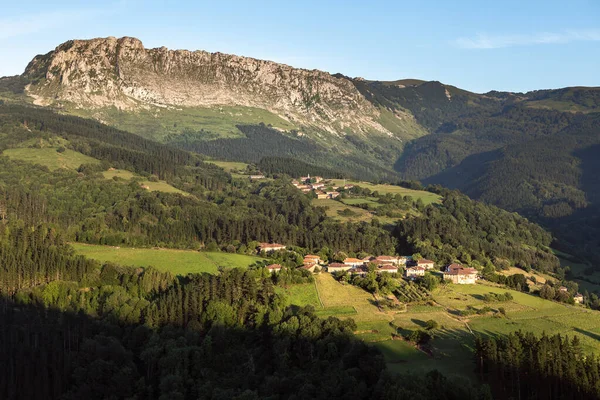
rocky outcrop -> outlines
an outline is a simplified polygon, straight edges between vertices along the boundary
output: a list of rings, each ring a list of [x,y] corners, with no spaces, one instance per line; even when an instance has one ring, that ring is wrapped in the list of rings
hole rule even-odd
[[[140,40],[128,37],[120,38],[109,37],[89,40],[73,40],[62,44],[48,54],[35,57],[27,67],[24,75],[32,80],[27,92],[40,104],[68,102],[76,107],[97,108],[112,106],[125,110],[134,110],[141,107],[158,106],[165,107],[203,107],[221,105],[238,105],[266,109],[300,126],[314,126],[340,136],[346,128],[356,132],[378,132],[388,135],[393,135],[378,123],[379,110],[360,93],[349,79],[332,75],[322,71],[300,69],[277,63],[245,57],[201,51],[171,50],[164,48],[146,49]]]

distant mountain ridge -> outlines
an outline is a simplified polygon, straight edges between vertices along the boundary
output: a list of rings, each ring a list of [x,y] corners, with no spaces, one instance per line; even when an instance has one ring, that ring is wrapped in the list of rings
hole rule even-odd
[[[600,242],[596,209],[600,209],[600,184],[596,180],[598,164],[594,157],[600,143],[600,87],[574,87],[518,93],[495,91],[478,94],[436,81],[405,79],[393,81],[375,81],[304,69],[246,57],[201,51],[146,49],[138,39],[109,37],[89,40],[70,40],[45,55],[35,56],[22,76],[0,79],[0,97],[11,101],[25,93],[35,104],[57,108],[62,112],[92,118],[127,131],[183,149],[213,157],[257,163],[264,157],[290,158],[369,180],[413,180],[459,189],[470,196],[525,215],[554,228],[566,249],[600,261]]]
[[[27,90],[41,106],[70,101],[78,107],[92,108],[113,107],[124,110],[134,110],[150,106],[173,107],[206,107],[224,105],[234,105],[266,109],[295,124],[313,126],[339,136],[348,128],[366,133],[373,132],[393,136],[392,132],[378,121],[380,111],[364,98],[349,80],[336,77],[322,71],[298,69],[283,64],[246,57],[201,51],[171,50],[164,48],[146,49],[140,40],[129,37],[118,38],[111,37],[88,40],[72,40],[62,44],[46,55],[36,56],[26,68],[24,76],[34,80]]]

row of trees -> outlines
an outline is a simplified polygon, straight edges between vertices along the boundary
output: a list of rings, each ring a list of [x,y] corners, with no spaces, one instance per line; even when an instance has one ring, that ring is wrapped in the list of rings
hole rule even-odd
[[[570,399],[577,400],[600,398],[600,362],[597,357],[584,353],[580,341],[577,337],[548,336],[544,334],[540,337],[519,331],[503,337],[493,338],[477,338],[475,343],[477,368],[482,379],[490,384],[493,389],[501,398]]]

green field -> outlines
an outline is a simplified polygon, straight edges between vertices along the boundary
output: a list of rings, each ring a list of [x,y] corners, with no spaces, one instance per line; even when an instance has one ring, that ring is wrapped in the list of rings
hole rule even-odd
[[[157,191],[169,193],[178,193],[184,195],[189,195],[188,193],[176,188],[172,186],[166,182],[161,180],[154,182],[147,180],[141,180],[140,183],[141,185],[148,186],[150,191]],[[123,179],[128,181],[139,176],[129,171],[117,169],[113,169],[102,172],[106,179],[112,179],[115,177]]]
[[[4,150],[2,154],[7,156],[12,159],[19,160],[48,167],[51,170],[56,170],[61,168],[74,170],[78,168],[83,164],[95,164],[100,162],[96,159],[78,152],[68,149],[61,153],[58,152],[56,147],[47,147],[45,148],[17,148]]]
[[[241,162],[225,161],[208,160],[207,162],[218,166],[222,168],[227,172],[238,171],[238,172],[245,171],[247,167],[249,164]]]
[[[326,207],[326,215],[336,220],[345,222],[349,221],[354,222],[365,221],[369,221],[374,217],[369,211],[331,199],[312,199],[312,205],[316,207]],[[353,216],[343,216],[338,213],[338,211],[342,211],[348,209],[357,214]]]
[[[128,266],[144,267],[151,266],[161,271],[168,272],[179,275],[185,275],[189,273],[217,273],[219,267],[234,268],[246,268],[251,264],[262,259],[257,257],[235,254],[215,252],[203,252],[183,250],[163,249],[152,249],[117,247],[71,243],[77,253],[102,262],[112,262]]]
[[[176,135],[186,132],[197,132],[199,138],[208,139],[219,137],[244,137],[236,126],[240,124],[255,124],[262,123],[286,130],[296,129],[296,126],[272,113],[266,110],[256,108],[239,106],[189,107],[139,109],[135,111],[123,111],[112,107],[92,110],[79,109],[74,106],[69,109],[72,114],[88,118],[100,119],[109,125],[159,141],[163,141],[167,135],[172,134]],[[206,133],[198,133],[202,128]]]
[[[367,188],[372,191],[376,191],[380,194],[385,194],[389,193],[394,194],[400,194],[403,196],[411,196],[416,200],[420,198],[425,205],[440,201],[441,197],[439,195],[425,191],[409,189],[394,185],[382,184],[374,184],[366,182],[361,182],[338,179],[332,179],[333,184],[338,187],[344,185],[344,183],[359,186],[362,188]]]
[[[378,207],[382,204],[378,203],[378,198],[366,197],[358,197],[356,198],[346,198],[341,200],[344,204],[351,205],[356,205],[367,204],[372,207]]]
[[[582,307],[562,304],[542,299],[536,296],[488,284],[464,285],[445,285],[432,292],[434,304],[410,304],[405,312],[380,310],[376,305],[374,296],[352,285],[339,283],[329,273],[321,273],[315,277],[319,296],[324,308],[315,307],[320,317],[335,316],[341,318],[353,318],[357,324],[356,336],[368,343],[372,343],[381,350],[390,369],[397,372],[415,371],[424,372],[435,369],[449,375],[460,375],[472,378],[474,369],[472,354],[475,335],[504,335],[518,330],[531,331],[539,335],[544,332],[548,334],[579,335],[585,350],[600,354],[600,314]],[[392,333],[402,334],[415,329],[422,329],[427,320],[435,320],[440,326],[432,341],[432,355],[428,355],[402,339],[392,339]],[[311,290],[311,285],[303,285],[299,293],[289,288],[295,300],[292,304],[316,304],[314,295],[307,292]],[[511,292],[514,301],[485,303],[483,294]],[[480,309],[488,305],[493,311],[484,315],[459,316],[457,311],[466,309],[469,305]],[[502,306],[506,311],[506,318],[496,312]]]
[[[277,286],[276,291],[286,296],[289,304],[301,306],[311,305],[317,310],[323,309],[315,287],[315,283],[307,283],[303,284],[291,285],[285,288]]]

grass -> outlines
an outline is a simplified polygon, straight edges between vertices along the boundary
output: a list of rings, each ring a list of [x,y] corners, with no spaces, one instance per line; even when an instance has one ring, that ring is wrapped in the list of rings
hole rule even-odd
[[[186,132],[198,132],[203,128],[207,133],[198,137],[208,139],[219,137],[227,138],[242,137],[244,136],[235,125],[242,124],[256,124],[260,123],[269,124],[276,128],[287,130],[295,129],[296,126],[272,113],[266,110],[251,107],[235,106],[191,107],[165,108],[155,107],[148,109],[140,109],[136,111],[124,111],[111,107],[93,110],[78,109],[74,106],[69,111],[73,114],[85,117],[99,119],[112,126],[161,141],[171,134],[177,135]]]
[[[161,180],[154,182],[147,180],[143,180],[139,182],[142,185],[148,186],[150,191],[157,191],[169,193],[176,193],[184,195],[189,195],[188,193],[174,187],[166,182]],[[116,177],[129,181],[134,178],[139,177],[135,174],[126,170],[115,169],[109,170],[103,172],[104,177],[107,179],[112,179]]]
[[[426,372],[435,368],[448,375],[461,375],[474,380],[473,347],[475,335],[504,335],[518,330],[531,331],[538,335],[543,333],[579,336],[584,350],[600,354],[600,314],[580,307],[567,305],[545,300],[539,297],[490,284],[462,285],[445,285],[433,291],[434,304],[410,304],[405,312],[382,311],[376,306],[374,296],[354,286],[337,282],[330,274],[322,273],[316,276],[316,286],[324,307],[316,310],[320,317],[335,316],[341,318],[353,318],[357,324],[356,336],[381,349],[390,370],[397,372]],[[401,339],[393,339],[393,333],[403,334],[416,329],[423,329],[427,320],[435,320],[440,326],[431,342],[432,355],[425,354],[413,345]],[[513,301],[486,303],[483,299],[484,294],[511,292]],[[478,308],[489,306],[493,311],[485,315],[459,316],[457,311],[466,309],[469,305]],[[506,317],[501,317],[497,311],[500,306],[506,310]]]
[[[342,317],[349,314],[349,308],[354,308],[355,314],[351,316],[358,322],[382,320],[390,321],[392,317],[386,313],[379,310],[375,303],[373,295],[355,286],[338,282],[328,273],[322,273],[315,276],[315,280],[317,289],[325,310],[330,310],[343,311],[344,315],[334,314]]]
[[[318,207],[326,207],[326,215],[336,220],[345,222],[349,221],[354,222],[365,221],[369,221],[374,217],[369,211],[340,202],[336,200],[330,199],[312,199],[312,205]],[[342,211],[346,209],[349,209],[356,214],[353,216],[343,216],[338,213],[338,211]]]
[[[7,149],[2,154],[14,159],[45,166],[51,170],[64,169],[70,169],[74,170],[78,168],[83,164],[95,164],[100,162],[96,159],[66,148],[63,153],[59,153],[55,147],[47,147],[45,148],[23,148]]]
[[[378,207],[382,204],[378,203],[377,198],[362,197],[358,197],[356,198],[346,198],[341,200],[344,204],[351,205],[356,205],[367,204],[372,207]]]
[[[385,194],[389,193],[394,194],[400,194],[403,196],[411,196],[416,200],[420,198],[425,205],[440,202],[441,198],[439,195],[425,191],[409,189],[394,185],[382,184],[374,184],[366,182],[362,182],[337,179],[331,179],[335,186],[343,186],[345,181],[346,184],[351,184],[379,192],[381,194]]]
[[[227,172],[238,171],[242,171],[246,170],[246,169],[249,164],[241,162],[223,161],[208,160],[207,162],[218,166],[222,168]]]
[[[151,266],[163,272],[170,272],[177,275],[185,275],[189,273],[217,273],[219,267],[232,268],[245,268],[253,263],[262,259],[257,257],[235,254],[215,252],[203,252],[184,250],[131,248],[71,243],[77,253],[102,262],[112,262],[127,266],[144,267]]]
[[[290,305],[304,306],[311,305],[317,310],[322,309],[322,306],[317,293],[316,288],[314,283],[307,283],[305,284],[301,284],[291,285],[284,288],[277,286],[276,291],[281,294],[285,295]]]

